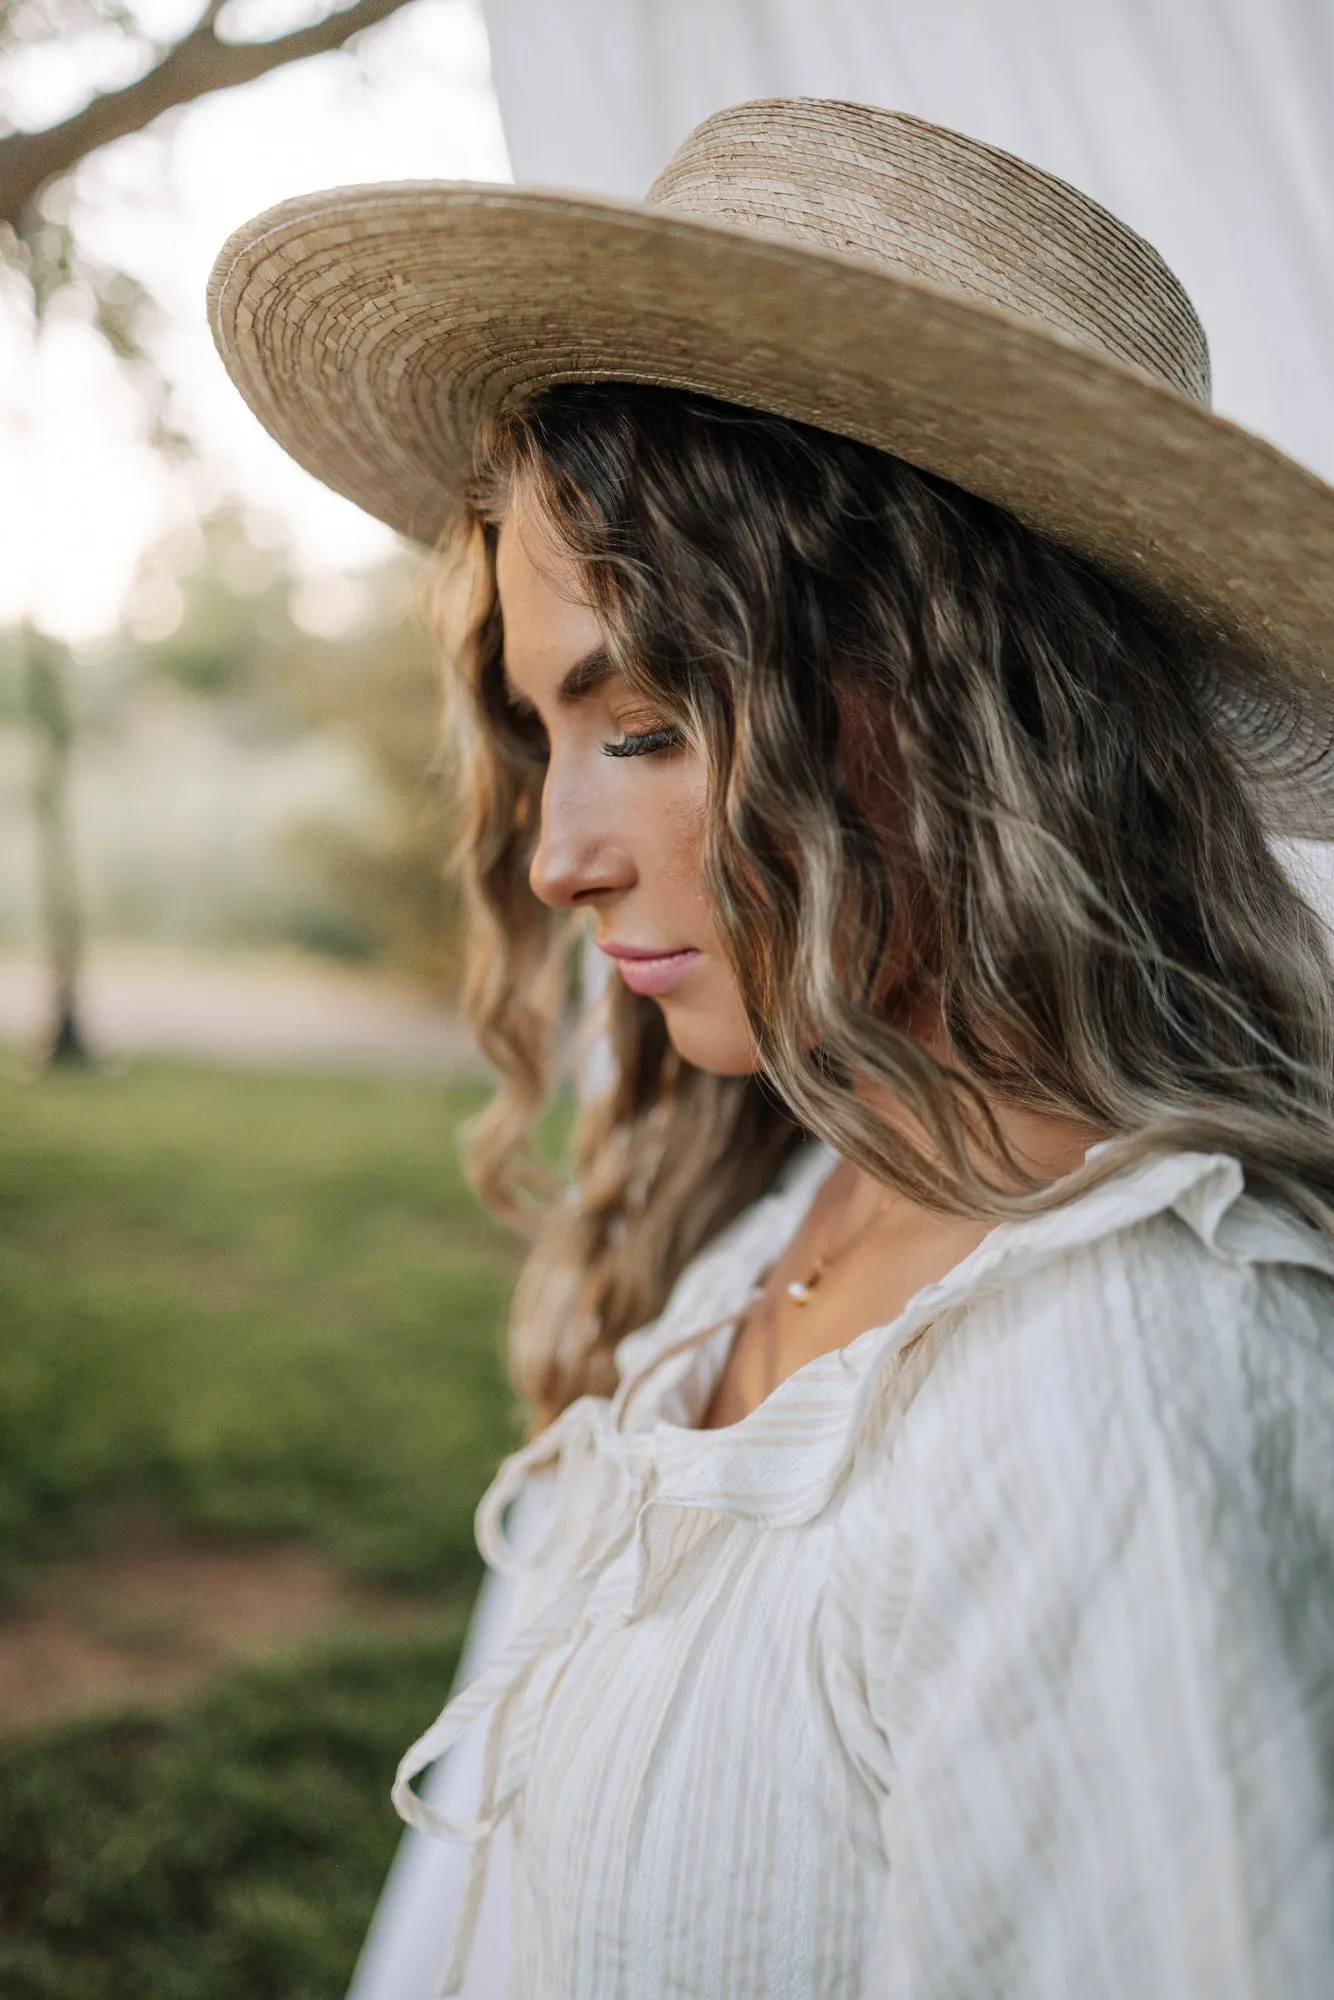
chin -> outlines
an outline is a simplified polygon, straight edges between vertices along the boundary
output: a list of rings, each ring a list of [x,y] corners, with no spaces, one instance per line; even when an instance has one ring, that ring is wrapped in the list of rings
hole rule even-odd
[[[720,1076],[737,1077],[755,1074],[758,1068],[755,1047],[744,1018],[737,1009],[714,1010],[660,1002],[669,1039],[679,1056],[694,1068]]]

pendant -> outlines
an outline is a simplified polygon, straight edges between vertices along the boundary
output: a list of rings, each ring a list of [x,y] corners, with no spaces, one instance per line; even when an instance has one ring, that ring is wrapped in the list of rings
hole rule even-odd
[[[795,1280],[789,1282],[785,1288],[788,1296],[799,1305],[803,1305],[808,1302],[813,1295],[815,1280],[804,1281]]]

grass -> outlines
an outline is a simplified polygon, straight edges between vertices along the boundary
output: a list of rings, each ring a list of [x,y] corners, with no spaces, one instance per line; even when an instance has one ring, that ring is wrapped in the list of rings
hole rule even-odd
[[[144,1510],[181,1532],[303,1539],[353,1573],[424,1590],[476,1572],[470,1515],[497,1459],[518,1437],[500,1357],[500,1322],[515,1263],[512,1243],[477,1207],[457,1167],[458,1125],[481,1101],[478,1087],[320,1075],[253,1074],[144,1063],[120,1071],[0,1077],[0,1541],[13,1585],[27,1564],[115,1533],[125,1510]]]
[[[388,1801],[389,1777],[402,1750],[442,1702],[457,1655],[460,1627],[443,1624],[431,1632],[322,1650],[293,1665],[249,1669],[172,1715],[128,1714],[115,1721],[66,1727],[0,1750],[0,1991],[11,2000],[340,2000],[400,1829]]]

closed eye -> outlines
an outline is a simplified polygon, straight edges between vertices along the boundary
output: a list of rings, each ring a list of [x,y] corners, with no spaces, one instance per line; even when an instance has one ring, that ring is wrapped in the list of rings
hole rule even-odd
[[[616,741],[602,743],[602,754],[618,758],[649,755],[681,747],[684,741],[683,731],[678,727],[673,725],[636,733],[628,733]]]

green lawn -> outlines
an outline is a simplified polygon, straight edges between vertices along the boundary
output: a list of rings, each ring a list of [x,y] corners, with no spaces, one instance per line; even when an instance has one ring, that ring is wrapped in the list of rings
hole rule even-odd
[[[457,1162],[457,1126],[481,1101],[477,1090],[432,1082],[253,1074],[143,1064],[118,1072],[0,1078],[0,1542],[10,1568],[106,1533],[126,1502],[185,1530],[303,1538],[352,1571],[428,1590],[474,1567],[470,1514],[497,1458],[518,1437],[500,1358],[499,1324],[515,1261],[512,1241],[485,1217],[464,1185]]]
[[[0,1070],[0,1541],[10,1595],[51,1555],[114,1544],[144,1527],[232,1541],[298,1537],[348,1571],[422,1592],[422,1625],[309,1649],[287,1663],[233,1670],[174,1710],[89,1719],[0,1744],[0,1992],[6,2000],[339,2000],[399,1830],[387,1798],[396,1758],[438,1709],[453,1671],[468,1585],[478,1572],[470,1522],[477,1497],[518,1430],[500,1359],[499,1328],[516,1252],[466,1192],[457,1164],[458,1124],[479,1105],[479,1091],[431,1082],[250,1074],[151,1064],[30,1079]]]

